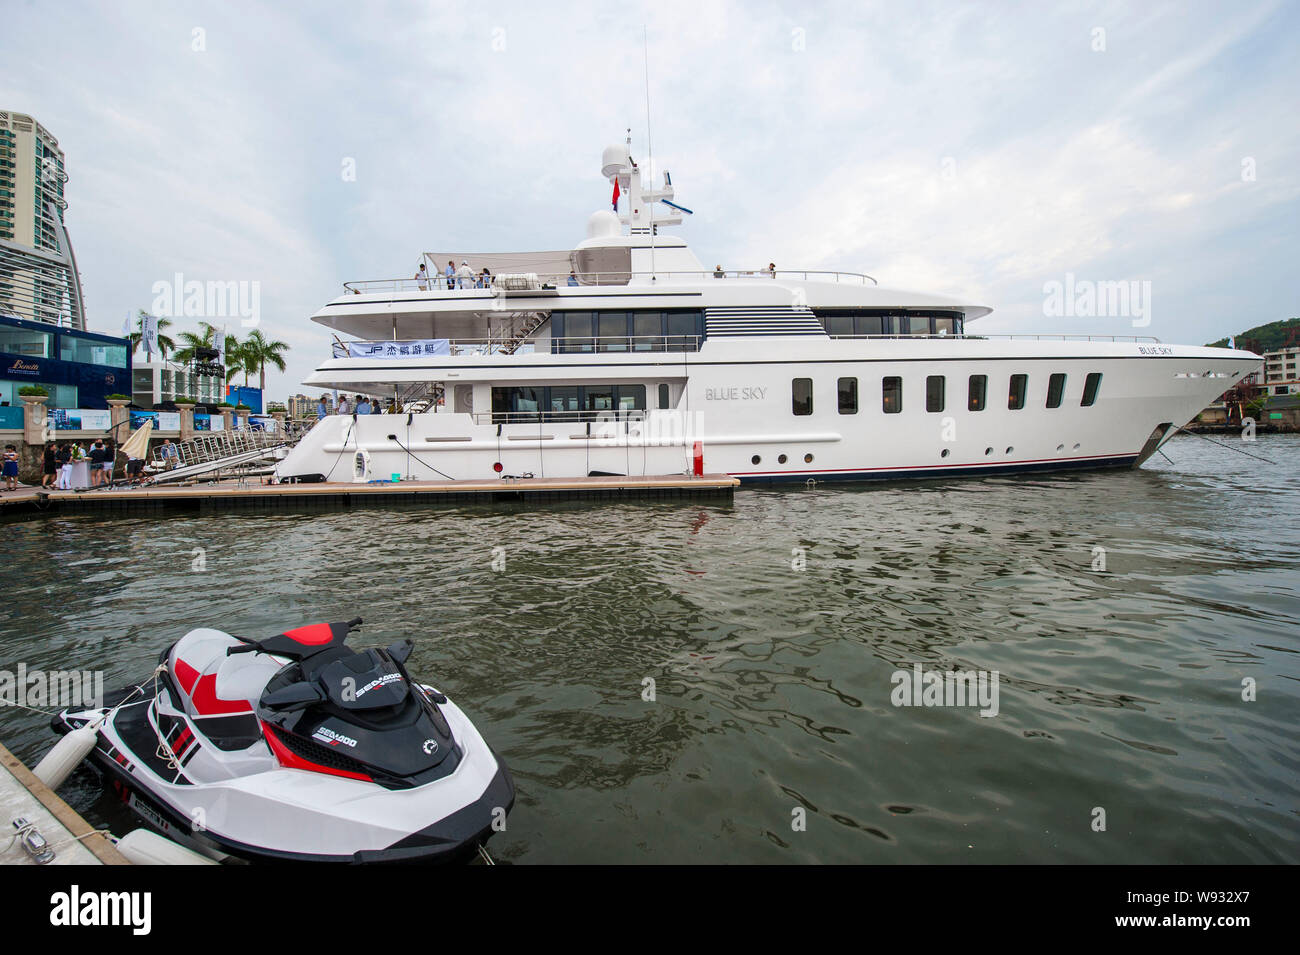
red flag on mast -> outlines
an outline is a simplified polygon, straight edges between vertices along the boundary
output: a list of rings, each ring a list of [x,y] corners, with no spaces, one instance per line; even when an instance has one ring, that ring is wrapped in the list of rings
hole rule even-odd
[[[618,201],[620,196],[620,190],[618,178],[616,176],[613,188],[613,197],[612,195],[613,210],[617,212]]]

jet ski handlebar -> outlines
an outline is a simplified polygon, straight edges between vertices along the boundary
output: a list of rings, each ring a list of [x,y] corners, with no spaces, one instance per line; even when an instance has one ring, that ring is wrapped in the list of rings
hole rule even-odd
[[[362,618],[358,617],[342,622],[313,624],[285,631],[278,635],[260,640],[254,640],[236,636],[243,643],[226,649],[227,656],[243,653],[259,652],[301,660],[333,647],[342,646],[351,632],[362,624]]]

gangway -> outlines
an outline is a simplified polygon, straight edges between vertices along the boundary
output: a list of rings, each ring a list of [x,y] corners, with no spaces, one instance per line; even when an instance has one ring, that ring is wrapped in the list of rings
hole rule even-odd
[[[194,478],[247,466],[259,461],[276,459],[296,442],[297,437],[286,433],[250,430],[233,430],[201,433],[185,441],[155,447],[152,452],[153,460],[149,476],[155,484]]]

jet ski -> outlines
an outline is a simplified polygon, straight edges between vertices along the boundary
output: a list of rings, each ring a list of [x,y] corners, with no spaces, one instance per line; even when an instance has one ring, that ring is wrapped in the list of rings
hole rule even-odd
[[[404,665],[414,646],[408,639],[387,647],[355,650],[344,644],[362,620],[312,624],[257,641],[206,628],[192,630],[161,654],[159,666],[146,681],[106,696],[100,709],[62,711],[51,722],[59,733],[95,738],[89,756],[125,803],[162,834],[221,860],[371,863],[468,860],[503,826],[516,796],[511,773],[462,711],[436,688],[413,681]]]

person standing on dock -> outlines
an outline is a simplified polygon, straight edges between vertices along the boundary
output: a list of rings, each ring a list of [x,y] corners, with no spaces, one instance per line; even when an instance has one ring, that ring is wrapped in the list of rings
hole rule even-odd
[[[103,441],[104,451],[104,458],[101,467],[103,472],[101,484],[105,486],[111,485],[113,479],[116,451],[111,438]]]
[[[169,470],[176,466],[177,460],[177,451],[176,446],[172,444],[171,439],[164,439],[163,445],[157,450],[165,468]]]
[[[95,488],[100,486],[102,475],[102,465],[104,457],[104,450],[101,441],[96,441],[88,454],[90,487]]]
[[[57,475],[58,469],[55,458],[56,446],[54,442],[47,442],[44,448],[43,455],[42,480],[42,487],[47,488],[53,485]]]
[[[55,486],[57,490],[71,490],[70,479],[71,479],[72,457],[70,446],[66,442],[58,446],[55,456],[56,464],[58,468],[58,475]]]
[[[18,469],[19,459],[16,446],[12,444],[7,444],[3,453],[3,475],[5,482],[5,490],[17,490]]]

